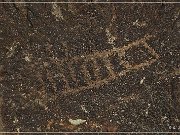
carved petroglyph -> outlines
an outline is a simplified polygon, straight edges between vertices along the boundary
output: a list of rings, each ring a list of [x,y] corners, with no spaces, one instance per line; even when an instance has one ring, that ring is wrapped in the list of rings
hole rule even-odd
[[[53,59],[52,62],[56,65],[58,69],[60,74],[63,87],[59,88],[55,88],[60,90],[62,95],[65,95],[74,93],[93,88],[98,88],[103,85],[107,84],[117,78],[120,77],[133,70],[138,70],[145,67],[149,66],[156,61],[159,57],[158,54],[145,42],[150,39],[148,38],[154,37],[150,35],[146,35],[142,38],[120,48],[114,48],[110,50],[106,50],[99,52],[94,52],[93,54],[85,55],[82,57],[78,56],[67,59],[66,58],[61,60],[57,59]],[[126,59],[126,55],[128,51],[134,48],[138,48],[139,47],[145,49],[144,53],[150,54],[152,57],[141,60],[139,63],[131,63]],[[132,55],[127,57],[134,57],[132,56],[136,54],[130,54]],[[102,63],[100,64],[98,63],[98,59]],[[49,79],[52,81],[52,78]]]

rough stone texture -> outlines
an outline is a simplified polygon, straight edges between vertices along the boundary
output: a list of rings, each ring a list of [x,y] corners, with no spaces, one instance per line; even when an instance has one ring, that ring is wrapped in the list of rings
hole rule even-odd
[[[180,11],[180,4],[56,4],[15,4],[0,4],[0,18],[1,22],[0,29],[0,38],[1,42],[0,51],[0,92],[3,98],[1,110],[4,128],[5,131],[47,131],[107,131],[111,132],[124,131],[158,132],[180,131],[180,86],[179,81],[180,69],[180,21],[179,17]],[[87,120],[79,125],[72,125],[68,119],[76,120],[77,119]],[[106,56],[111,57],[110,60],[103,60]]]

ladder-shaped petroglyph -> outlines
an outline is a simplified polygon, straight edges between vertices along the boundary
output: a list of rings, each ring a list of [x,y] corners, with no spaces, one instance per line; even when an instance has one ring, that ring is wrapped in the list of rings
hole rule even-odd
[[[99,52],[95,52],[91,54],[87,55],[74,57],[69,59],[57,60],[57,59],[52,63],[55,63],[58,67],[60,77],[59,81],[61,86],[62,87],[56,88],[61,90],[62,95],[65,95],[74,93],[89,89],[96,88],[97,88],[108,83],[117,78],[127,74],[128,72],[149,66],[156,61],[159,57],[157,53],[150,47],[149,46],[146,41],[152,37],[154,36],[149,35],[145,35],[144,37],[129,44],[119,48],[114,48],[110,50],[106,50]]]

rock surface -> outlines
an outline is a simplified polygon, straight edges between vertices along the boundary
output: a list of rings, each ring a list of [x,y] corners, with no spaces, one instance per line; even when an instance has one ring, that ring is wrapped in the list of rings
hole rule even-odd
[[[180,131],[180,85],[179,81],[180,67],[180,4],[145,4],[141,3],[135,4],[117,4],[113,3],[93,4],[83,4],[63,3],[43,4],[17,3],[9,4],[0,4],[0,21],[1,19],[0,38],[1,43],[0,50],[0,93],[3,100],[1,109],[3,129],[0,129],[5,131],[30,132],[88,131],[121,132],[125,131],[152,132],[174,132]],[[68,120],[70,119],[75,120],[80,118],[87,121],[77,125],[72,125]]]

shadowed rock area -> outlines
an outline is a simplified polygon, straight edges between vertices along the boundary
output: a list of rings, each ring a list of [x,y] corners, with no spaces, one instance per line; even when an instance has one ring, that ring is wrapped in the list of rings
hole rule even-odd
[[[176,132],[180,131],[180,54],[180,4],[147,4],[143,3],[129,4],[102,3],[90,4],[61,3],[42,4],[18,3],[4,4],[0,3],[0,39],[1,43],[0,48],[0,88],[1,104],[0,126],[2,131],[26,132],[96,132]]]

